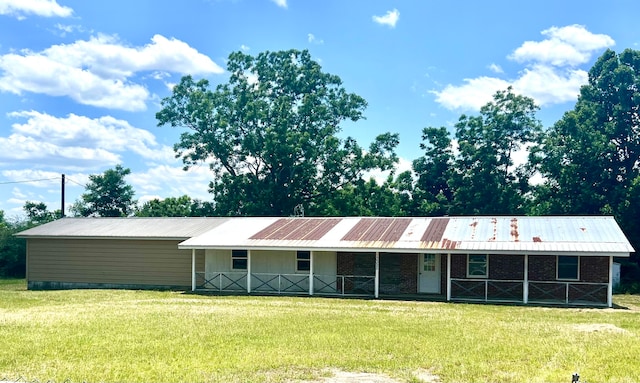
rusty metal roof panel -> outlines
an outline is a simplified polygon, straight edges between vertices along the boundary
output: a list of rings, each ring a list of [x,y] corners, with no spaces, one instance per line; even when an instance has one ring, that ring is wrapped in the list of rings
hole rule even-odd
[[[250,239],[295,240],[319,240],[341,220],[338,218],[329,218],[325,219],[317,218],[283,218],[276,221],[264,229],[250,237]]]
[[[430,220],[428,225],[423,234],[421,240],[424,242],[428,242],[441,241],[445,230],[449,222],[449,218],[435,218]]]
[[[378,242],[385,243],[395,242],[399,240],[413,219],[410,218],[362,218],[342,239],[345,241],[356,241],[372,243]]]

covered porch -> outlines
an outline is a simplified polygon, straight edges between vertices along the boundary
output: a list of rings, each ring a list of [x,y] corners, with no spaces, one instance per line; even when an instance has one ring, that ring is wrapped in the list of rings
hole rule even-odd
[[[613,257],[627,257],[633,249],[612,217],[476,217],[408,218],[351,217],[337,218],[256,217],[228,221],[208,232],[180,243],[178,248],[192,250],[192,290],[246,293],[383,297],[388,296],[440,296],[449,301],[494,302],[597,306],[612,307]],[[196,250],[206,251],[206,261],[196,262]]]
[[[361,268],[346,270],[338,265],[338,259],[343,259],[345,255],[334,252],[308,250],[282,251],[230,250],[230,268],[222,262],[211,261],[217,254],[209,254],[206,262],[197,262],[195,248],[192,252],[192,291],[207,291],[214,292],[306,295],[380,297],[382,280],[384,282],[384,271],[381,275],[380,252],[364,254],[370,258],[372,267],[365,270]],[[198,270],[197,265],[205,264],[205,270]],[[269,261],[273,264],[268,267]]]

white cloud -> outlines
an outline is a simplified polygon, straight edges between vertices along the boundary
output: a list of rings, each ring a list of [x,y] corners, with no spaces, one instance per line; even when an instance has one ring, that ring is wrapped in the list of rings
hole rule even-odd
[[[488,66],[488,67],[492,72],[500,74],[504,73],[504,72],[501,66],[497,64],[493,63]]]
[[[164,164],[151,167],[144,172],[132,172],[127,179],[135,189],[138,200],[142,202],[157,198],[177,197],[188,194],[191,198],[203,200],[211,200],[212,196],[208,191],[209,182],[213,179],[213,175],[206,165],[194,167],[185,172],[181,166],[173,166]]]
[[[386,25],[392,28],[394,28],[400,16],[400,12],[396,9],[391,10],[393,11],[387,11],[387,13],[383,16],[375,16],[375,15],[372,17],[373,21],[377,23],[382,25]]]
[[[250,47],[244,44],[242,44],[240,48],[242,51],[246,51],[245,52],[250,50]]]
[[[144,110],[146,106],[145,102],[149,96],[148,90],[142,85],[126,83],[121,80],[104,78],[82,68],[63,64],[41,55],[24,55],[8,54],[0,57],[0,69],[4,71],[3,75],[0,79],[0,90],[6,91],[20,95],[25,91],[35,93],[41,93],[53,96],[66,96],[81,104],[114,109],[119,109],[131,111]]]
[[[324,44],[324,40],[320,39],[317,39],[314,34],[309,33],[308,36],[308,42],[311,43],[320,45]]]
[[[101,35],[86,41],[80,40],[70,44],[54,45],[40,52],[24,51],[19,54],[12,53],[0,56],[0,90],[20,94],[24,92],[42,93],[53,96],[67,96],[79,103],[93,106],[131,111],[144,110],[150,94],[144,86],[132,82],[130,78],[140,71],[159,71],[196,74],[222,73],[223,69],[207,57],[185,43],[175,39],[168,39],[160,35],[153,36],[150,44],[138,48],[127,47],[112,36]]]
[[[511,84],[507,81],[492,77],[477,77],[479,78],[464,79],[464,84],[456,86],[452,85],[448,85],[441,91],[432,91],[436,96],[436,102],[448,109],[477,110],[491,100],[496,91],[505,89]]]
[[[9,117],[28,119],[24,124],[12,124],[12,134],[7,137],[0,137],[0,162],[11,163],[17,162],[30,163],[40,167],[56,166],[79,170],[118,164],[122,161],[120,153],[133,152],[146,160],[167,163],[176,162],[171,148],[157,143],[154,135],[146,130],[133,127],[126,121],[107,116],[94,119],[73,114],[61,118],[34,111],[10,112]]]
[[[552,27],[541,33],[548,38],[539,42],[529,41],[525,42],[510,55],[508,59],[525,65],[516,78],[510,79],[483,76],[464,80],[462,85],[447,84],[442,90],[432,91],[436,98],[436,102],[448,109],[477,110],[491,100],[496,91],[512,86],[515,92],[531,97],[541,106],[566,102],[576,100],[581,86],[587,82],[588,78],[586,70],[576,67],[588,63],[594,54],[613,45],[614,41],[608,35],[590,33],[583,25],[570,25],[565,27]],[[498,74],[502,74],[501,67],[496,64],[490,64],[489,69]]]
[[[581,86],[587,83],[588,79],[588,74],[585,70],[576,69],[560,70],[549,66],[541,65],[535,65],[530,68],[526,68],[521,74],[519,78],[513,81],[513,87],[515,91],[533,98],[538,105],[544,105],[561,103],[576,100]]]
[[[287,0],[270,0],[278,6],[283,8],[287,8],[288,7],[287,2]]]
[[[0,15],[4,15],[13,16],[19,19],[24,19],[26,15],[33,15],[45,17],[71,17],[74,11],[70,8],[65,6],[61,6],[54,0],[2,0],[0,3]]]
[[[392,171],[386,171],[374,170],[365,173],[362,178],[365,180],[369,180],[371,178],[375,179],[376,183],[380,185],[384,184]],[[412,171],[412,161],[404,158],[400,156],[399,160],[394,169],[394,173],[396,176],[401,173],[405,171]]]
[[[553,27],[543,31],[541,33],[549,38],[542,41],[527,41],[510,55],[509,58],[519,63],[531,61],[541,63],[545,63],[556,66],[574,66],[586,63],[590,60],[593,53],[612,46],[615,44],[614,40],[607,35],[601,34],[594,34],[590,32],[582,25],[572,25],[563,27]]]

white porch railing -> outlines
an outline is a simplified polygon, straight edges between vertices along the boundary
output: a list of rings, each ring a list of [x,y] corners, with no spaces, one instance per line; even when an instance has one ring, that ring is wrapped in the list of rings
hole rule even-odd
[[[212,273],[196,272],[196,288],[201,289],[223,292],[223,291],[230,292],[246,292],[247,288],[246,282],[247,272],[220,272]]]
[[[451,300],[458,300],[494,302],[511,302],[520,303],[525,301],[525,287],[528,287],[527,302],[532,303],[545,304],[598,305],[607,305],[608,283],[594,283],[571,281],[536,281],[481,279],[471,279],[451,278]]]
[[[313,274],[313,293],[320,295],[365,296],[373,296],[375,291],[375,276],[337,275],[319,275]],[[259,293],[290,294],[309,294],[309,274],[251,273],[251,291]],[[212,273],[196,272],[196,289],[220,292],[247,292],[247,272],[216,272]]]

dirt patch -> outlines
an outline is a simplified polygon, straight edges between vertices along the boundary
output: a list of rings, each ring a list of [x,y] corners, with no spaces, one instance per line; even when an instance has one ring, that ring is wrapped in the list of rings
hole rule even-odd
[[[299,383],[402,383],[403,381],[395,379],[383,374],[358,372],[350,372],[338,370],[330,370],[329,372],[331,376],[321,378],[317,380],[301,382]],[[425,383],[436,383],[440,382],[439,377],[430,373],[429,371],[425,370],[415,371],[414,377],[417,381]]]
[[[610,332],[627,334],[631,334],[630,332],[624,329],[608,323],[597,323],[595,324],[581,324],[573,326],[575,330],[583,332]]]

